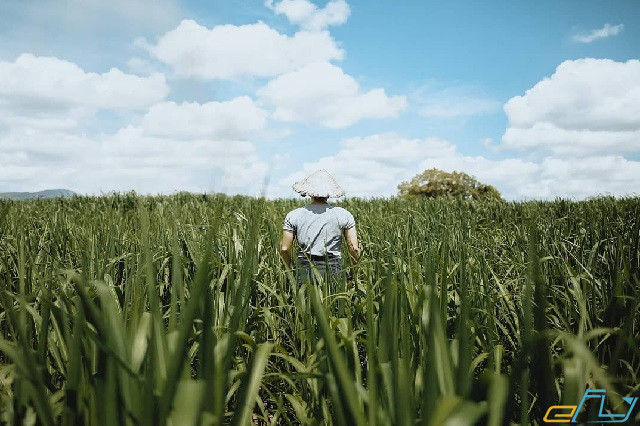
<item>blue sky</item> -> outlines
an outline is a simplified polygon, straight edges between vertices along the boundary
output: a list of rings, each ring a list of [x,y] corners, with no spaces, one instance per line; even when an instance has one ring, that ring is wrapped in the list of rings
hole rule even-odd
[[[294,197],[290,184],[321,167],[331,171],[350,196],[374,197],[395,195],[397,184],[430,167],[466,172],[497,187],[507,199],[585,198],[599,194],[630,195],[640,189],[640,7],[638,1],[381,1],[311,0],[139,1],[59,0],[3,3],[0,12],[0,192],[65,187],[84,194],[132,190],[144,193],[171,193],[179,190],[261,194],[266,175],[270,197]]]

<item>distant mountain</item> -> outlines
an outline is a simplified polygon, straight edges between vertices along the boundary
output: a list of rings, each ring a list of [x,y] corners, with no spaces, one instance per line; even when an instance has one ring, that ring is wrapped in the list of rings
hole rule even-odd
[[[37,199],[42,198],[70,197],[75,194],[73,191],[65,189],[50,189],[37,192],[12,192],[0,193],[0,199],[19,200]]]

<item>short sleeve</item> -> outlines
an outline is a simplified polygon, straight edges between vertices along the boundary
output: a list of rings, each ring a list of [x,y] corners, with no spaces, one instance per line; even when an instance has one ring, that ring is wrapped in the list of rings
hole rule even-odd
[[[348,211],[347,210],[343,210],[343,215],[341,227],[343,229],[349,229],[354,227],[355,225],[355,220],[352,214]]]
[[[293,220],[293,212],[289,212],[284,219],[283,230],[294,232],[296,231],[296,227]]]

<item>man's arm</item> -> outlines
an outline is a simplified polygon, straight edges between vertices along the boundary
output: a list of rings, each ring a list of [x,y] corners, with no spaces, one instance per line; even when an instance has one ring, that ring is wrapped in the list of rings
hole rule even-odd
[[[280,247],[280,254],[285,264],[285,265],[289,266],[291,263],[292,253],[292,249],[294,238],[294,232],[287,230],[283,230],[282,240]]]
[[[353,262],[353,263],[357,263],[360,256],[360,250],[358,242],[357,234],[355,225],[354,227],[349,228],[344,231],[346,241],[348,250]]]

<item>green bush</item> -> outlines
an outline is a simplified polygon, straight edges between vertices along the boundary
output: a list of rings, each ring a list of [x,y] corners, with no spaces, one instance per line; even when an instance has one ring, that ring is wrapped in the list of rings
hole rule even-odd
[[[454,172],[447,172],[433,168],[425,171],[417,175],[407,182],[403,182],[397,186],[401,196],[414,196],[419,195],[429,197],[440,197],[444,196],[461,197],[465,199],[491,199],[500,200],[501,196],[497,189],[490,185],[482,184],[473,177],[465,173],[453,171]]]

